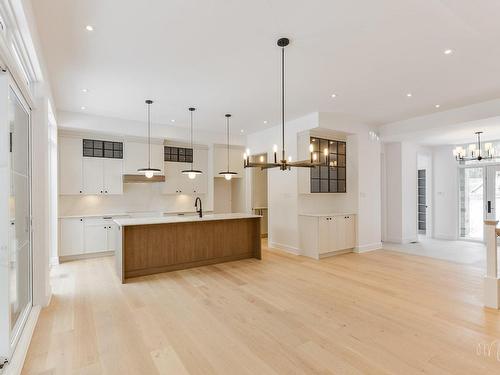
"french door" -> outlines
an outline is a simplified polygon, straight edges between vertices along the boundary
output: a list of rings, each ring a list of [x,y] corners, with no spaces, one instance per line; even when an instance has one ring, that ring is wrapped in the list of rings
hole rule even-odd
[[[0,140],[2,144],[0,148],[0,244],[1,249],[0,276],[0,340],[0,357],[11,357],[32,307],[32,280],[33,276],[32,257],[31,200],[31,111],[13,81],[6,73],[0,76]]]

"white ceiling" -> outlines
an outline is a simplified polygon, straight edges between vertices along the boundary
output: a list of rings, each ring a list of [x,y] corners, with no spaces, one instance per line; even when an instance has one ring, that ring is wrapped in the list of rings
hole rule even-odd
[[[145,114],[144,98],[156,100],[153,110],[154,122],[169,124],[174,118],[177,125],[186,123],[189,105],[199,107],[197,126],[215,130],[224,130],[224,113],[232,112],[234,128],[252,132],[279,122],[279,50],[275,43],[278,37],[289,36],[292,44],[287,48],[287,113],[290,120],[314,111],[342,112],[357,116],[370,123],[381,124],[500,97],[500,0],[440,0],[254,0],[250,1],[196,0],[32,0],[58,111],[81,111],[80,106],[87,106],[86,113],[143,121]],[[84,30],[88,23],[94,27],[93,33]],[[453,48],[454,54],[444,55],[443,50]]]

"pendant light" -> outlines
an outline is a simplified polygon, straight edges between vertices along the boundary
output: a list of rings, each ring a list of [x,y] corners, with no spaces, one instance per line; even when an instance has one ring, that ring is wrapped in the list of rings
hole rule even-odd
[[[194,152],[193,145],[193,116],[195,109],[196,108],[191,107],[188,109],[190,112],[190,142],[191,149],[193,152],[191,163],[191,168],[186,170],[182,170],[181,173],[184,174],[188,175],[189,180],[190,179],[195,179],[196,175],[204,173],[202,171],[193,169]]]
[[[266,169],[279,167],[281,171],[289,170],[293,167],[298,167],[313,168],[317,166],[328,165],[328,149],[323,150],[325,157],[325,163],[319,162],[319,155],[313,152],[312,145],[310,145],[310,160],[306,160],[293,162],[291,156],[289,156],[287,161],[285,150],[285,47],[289,45],[290,41],[288,38],[281,38],[277,41],[277,45],[281,48],[281,143],[281,158],[279,161],[277,154],[278,150],[278,146],[274,144],[273,149],[274,159],[272,163],[258,162],[250,162],[250,153],[248,149],[244,156],[244,168],[257,167],[262,169]]]
[[[479,161],[487,159],[491,159],[496,158],[495,154],[495,150],[492,143],[485,143],[484,151],[482,148],[481,141],[481,137],[482,131],[475,132],[477,139],[477,143],[473,143],[468,146],[469,155],[467,155],[467,150],[460,146],[458,146],[453,150],[453,154],[459,163],[464,163],[468,161]]]
[[[145,177],[148,178],[152,178],[156,173],[160,173],[161,169],[151,168],[151,104],[153,104],[153,100],[146,100],[145,102],[147,105],[147,111],[148,133],[148,167],[146,168],[142,168],[138,169],[138,172],[144,173]]]
[[[226,180],[231,180],[234,175],[238,175],[236,174],[238,173],[230,171],[229,167],[230,159],[229,137],[229,120],[231,116],[231,114],[227,114],[225,115],[226,119],[226,123],[227,143],[227,170],[225,171],[220,172],[219,175],[223,175]]]

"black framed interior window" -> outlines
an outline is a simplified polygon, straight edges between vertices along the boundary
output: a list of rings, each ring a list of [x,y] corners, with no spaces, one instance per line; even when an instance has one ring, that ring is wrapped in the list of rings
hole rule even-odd
[[[104,158],[123,159],[123,142],[118,142],[108,141],[88,139],[83,139],[83,157],[97,157]]]
[[[189,148],[184,148],[169,146],[164,146],[164,161],[175,162],[184,162],[189,163],[193,162],[193,149]]]
[[[313,146],[313,152],[321,163],[325,163],[325,166],[319,166],[311,169],[310,178],[310,189],[311,193],[346,193],[346,142],[342,141],[324,139],[316,137],[311,137],[310,142]],[[328,149],[328,156],[325,156],[324,149]]]

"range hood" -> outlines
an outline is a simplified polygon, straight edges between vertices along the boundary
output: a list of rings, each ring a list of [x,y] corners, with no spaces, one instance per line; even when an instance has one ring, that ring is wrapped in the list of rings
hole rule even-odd
[[[151,178],[147,178],[144,174],[127,174],[123,175],[123,183],[155,183],[164,182],[165,180],[165,176],[163,175],[155,175]]]

